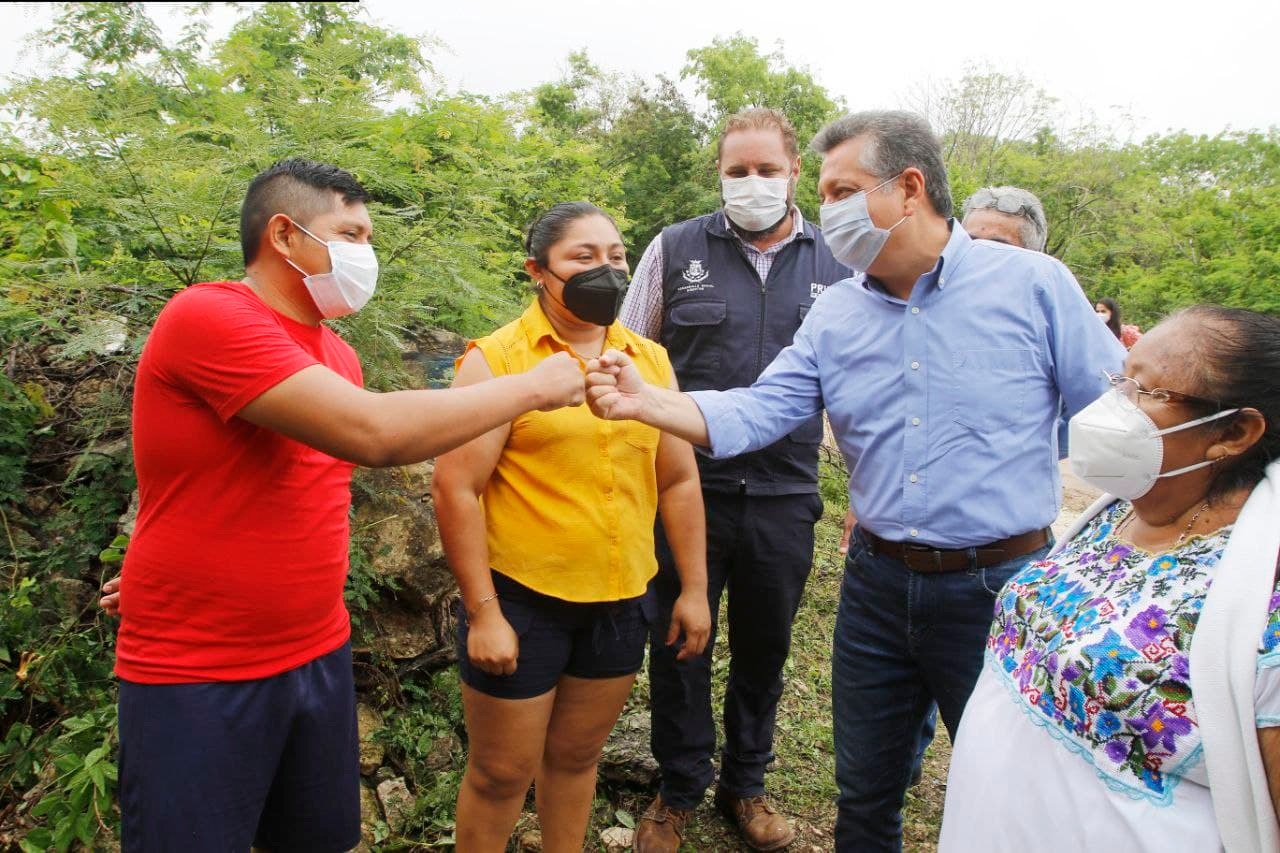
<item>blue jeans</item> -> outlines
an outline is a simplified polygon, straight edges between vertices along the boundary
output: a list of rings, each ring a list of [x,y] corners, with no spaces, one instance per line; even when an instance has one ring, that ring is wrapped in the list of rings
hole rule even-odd
[[[949,732],[957,732],[961,714],[982,667],[986,639],[998,591],[1009,578],[1029,562],[1045,556],[1049,546],[998,565],[942,574],[916,574],[898,559],[871,553],[859,530],[854,532],[846,562],[833,645],[832,698],[837,781],[839,792],[835,838],[837,851],[901,851],[901,811],[926,713],[935,701]]]

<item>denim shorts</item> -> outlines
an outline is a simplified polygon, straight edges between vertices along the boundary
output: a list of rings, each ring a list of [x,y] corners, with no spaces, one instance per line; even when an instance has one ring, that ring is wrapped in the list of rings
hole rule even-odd
[[[515,673],[508,675],[491,675],[472,665],[467,654],[468,623],[459,601],[457,624],[457,651],[462,682],[485,695],[506,699],[523,699],[543,695],[554,688],[563,674],[584,679],[604,679],[636,674],[642,665],[654,608],[649,595],[609,602],[576,603],[536,592],[495,571],[492,578],[499,598],[486,607],[498,606],[520,639]]]

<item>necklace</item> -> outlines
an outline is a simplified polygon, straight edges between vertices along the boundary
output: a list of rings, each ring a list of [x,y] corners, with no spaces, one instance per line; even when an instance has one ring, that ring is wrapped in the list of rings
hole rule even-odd
[[[1206,502],[1193,513],[1188,523],[1184,529],[1173,543],[1174,547],[1180,545],[1190,533],[1196,522],[1203,512],[1209,508],[1209,504]],[[1132,505],[1130,509],[1115,531],[1115,535],[1118,537],[1122,530],[1127,527],[1129,523],[1135,515]]]

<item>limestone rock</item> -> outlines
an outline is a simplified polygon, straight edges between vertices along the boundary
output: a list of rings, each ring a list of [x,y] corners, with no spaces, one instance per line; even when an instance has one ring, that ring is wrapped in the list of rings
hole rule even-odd
[[[402,831],[407,821],[413,814],[415,802],[414,798],[407,788],[405,781],[401,776],[379,783],[377,790],[377,798],[385,815],[388,826],[394,833]]]
[[[467,343],[467,338],[449,330],[436,328],[422,331],[416,335],[421,351],[457,356],[463,352]]]
[[[639,787],[649,787],[657,783],[659,768],[650,751],[649,718],[646,712],[636,711],[623,715],[615,726],[603,750],[599,764],[599,773],[602,779]]]
[[[600,841],[607,853],[620,853],[630,848],[634,840],[634,830],[625,827],[615,826],[603,830],[600,834]]]
[[[425,766],[430,770],[437,771],[451,766],[453,762],[453,754],[462,748],[460,742],[456,735],[450,734],[439,737],[434,741],[424,761]]]
[[[354,480],[353,540],[369,557],[373,571],[385,580],[388,588],[380,592],[380,600],[368,610],[381,652],[399,661],[442,650],[451,661],[453,621],[450,607],[457,590],[444,558],[430,492],[433,463],[426,463],[381,470],[359,469]]]
[[[56,577],[49,580],[49,585],[55,592],[55,596],[61,615],[69,617],[77,617],[89,608],[96,596],[97,590],[92,584],[78,579]]]
[[[384,720],[377,710],[361,702],[357,706],[357,721],[359,736],[359,757],[361,774],[367,776],[373,773],[380,767],[385,756],[385,745],[374,739],[374,735],[383,728]]]
[[[377,823],[383,820],[383,816],[376,793],[366,785],[360,784],[361,835],[363,844],[371,845],[375,843]]]
[[[429,607],[441,595],[455,588],[446,565],[430,496],[430,487],[434,464],[429,461],[412,465],[378,470],[361,469],[357,472],[355,486],[355,511],[352,526],[353,536],[365,540],[375,571],[398,585],[397,596],[419,607]]]
[[[118,523],[119,532],[124,535],[132,537],[137,521],[140,504],[140,498],[138,490],[136,488],[132,493],[128,507],[125,513],[119,518]]]

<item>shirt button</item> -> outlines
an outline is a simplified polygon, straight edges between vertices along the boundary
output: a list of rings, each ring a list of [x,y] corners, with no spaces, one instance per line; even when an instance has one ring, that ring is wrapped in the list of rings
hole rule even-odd
[[[909,477],[910,483],[914,483],[918,482],[918,476],[916,473],[912,473]]]
[[[911,528],[909,531],[909,535],[914,538],[918,536],[919,532],[917,528]]]
[[[918,315],[920,312],[920,308],[917,306],[913,306],[911,309],[911,313],[914,315]]]
[[[910,365],[911,369],[914,370],[918,370],[920,365],[918,361],[912,361]]]
[[[910,423],[914,426],[919,426],[922,420],[918,417],[913,417]]]

